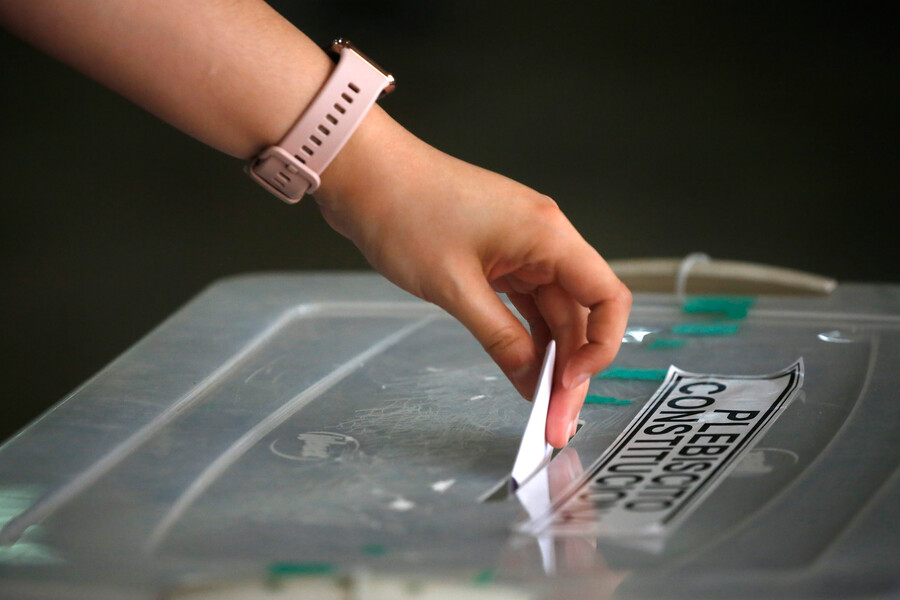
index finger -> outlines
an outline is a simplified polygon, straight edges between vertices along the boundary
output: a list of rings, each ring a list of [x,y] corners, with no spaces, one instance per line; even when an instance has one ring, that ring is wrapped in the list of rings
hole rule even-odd
[[[572,354],[563,372],[562,385],[570,390],[575,388],[612,362],[621,344],[631,306],[631,293],[613,272],[597,251],[582,239],[573,250],[566,252],[557,264],[557,279],[562,287],[583,306],[590,308],[586,328],[587,342]]]

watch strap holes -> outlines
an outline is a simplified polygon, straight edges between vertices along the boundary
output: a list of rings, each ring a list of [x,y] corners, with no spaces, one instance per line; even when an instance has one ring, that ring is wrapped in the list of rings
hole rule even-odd
[[[338,120],[334,116],[329,113],[329,114],[326,115],[326,119],[334,125],[338,125]]]
[[[280,172],[276,174],[274,180],[279,186],[283,187],[290,181],[290,177],[288,177],[284,172]]]
[[[304,144],[301,148],[304,152],[310,156],[311,156],[315,153],[312,149],[305,145]]]
[[[357,94],[360,92],[360,88],[358,86],[351,82],[348,83],[348,88],[352,90],[353,92]]]
[[[341,95],[341,96],[347,103],[351,103],[353,102],[353,98],[345,92],[344,91]]]
[[[345,114],[346,113],[346,109],[340,104],[336,102],[333,106],[337,112],[341,114]]]
[[[306,164],[306,160],[302,157],[296,154],[294,156],[300,163],[305,164]]]
[[[323,125],[319,124],[321,125],[318,125],[317,129],[325,135],[330,135],[330,130]]]
[[[322,146],[322,140],[314,135],[310,135],[309,139],[318,146]]]

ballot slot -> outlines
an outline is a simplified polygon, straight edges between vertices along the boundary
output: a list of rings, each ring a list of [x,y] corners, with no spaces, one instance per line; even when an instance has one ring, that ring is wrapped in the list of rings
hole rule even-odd
[[[477,499],[477,503],[485,503],[505,501],[512,495],[514,495],[514,491],[511,487],[511,476],[507,474],[482,493]],[[585,424],[584,420],[580,419],[577,422],[576,431],[570,439],[570,443],[574,440]],[[550,462],[556,458],[563,449],[557,448],[552,451]]]

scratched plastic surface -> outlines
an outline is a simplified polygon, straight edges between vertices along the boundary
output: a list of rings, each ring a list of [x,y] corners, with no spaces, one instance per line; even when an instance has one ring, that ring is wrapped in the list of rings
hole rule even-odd
[[[614,539],[567,539],[554,542],[555,573],[545,573],[542,551],[534,539],[512,531],[525,512],[514,498],[479,503],[479,499],[509,473],[529,409],[469,335],[457,322],[370,276],[256,276],[226,281],[207,291],[0,450],[0,596],[187,597],[196,586],[230,586],[249,598],[267,598],[273,565],[324,565],[340,576],[419,578],[460,582],[456,596],[484,592],[484,575],[526,597],[716,598],[821,597],[838,589],[842,598],[897,594],[900,426],[895,403],[900,351],[900,288],[845,285],[830,299],[759,299],[732,334],[676,335],[679,324],[720,325],[717,315],[685,314],[673,296],[638,297],[616,365],[628,369],[664,369],[671,364],[702,373],[761,374],[778,371],[803,356],[806,370],[802,392],[736,469],[661,546],[650,550]],[[590,393],[631,402],[583,407],[584,425],[559,460],[574,474],[596,459],[659,386],[657,381],[594,378]]]

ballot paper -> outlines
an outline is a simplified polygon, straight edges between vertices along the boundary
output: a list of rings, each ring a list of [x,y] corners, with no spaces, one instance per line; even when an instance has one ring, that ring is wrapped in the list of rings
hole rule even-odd
[[[546,440],[546,424],[555,365],[556,349],[555,341],[551,341],[547,348],[537,386],[534,394],[532,410],[526,425],[517,455],[511,473],[511,488],[515,489],[525,483],[539,468],[543,467],[546,460],[551,456],[553,448]]]

